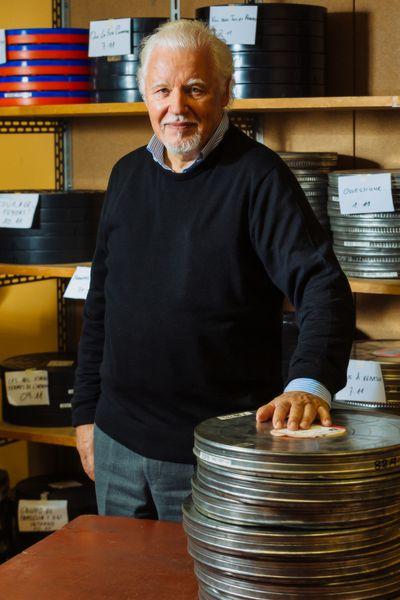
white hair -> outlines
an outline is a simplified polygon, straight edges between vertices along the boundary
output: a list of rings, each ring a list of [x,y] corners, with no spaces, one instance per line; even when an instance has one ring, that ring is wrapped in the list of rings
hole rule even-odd
[[[217,76],[221,83],[221,92],[225,92],[227,83],[229,82],[229,93],[230,99],[233,99],[233,63],[232,54],[227,44],[222,40],[216,36],[215,32],[204,23],[200,21],[183,19],[178,21],[168,22],[162,25],[143,40],[140,55],[140,67],[137,73],[137,78],[140,91],[144,99],[145,83],[144,85],[149,59],[153,50],[157,47],[172,49],[185,49],[196,50],[205,49],[209,51]]]

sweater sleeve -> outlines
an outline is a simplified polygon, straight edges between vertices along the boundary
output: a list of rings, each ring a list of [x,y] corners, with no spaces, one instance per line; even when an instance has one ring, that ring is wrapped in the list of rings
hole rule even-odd
[[[316,218],[303,192],[294,176],[284,163],[277,163],[256,187],[249,208],[249,223],[251,239],[256,252],[273,284],[284,293],[295,307],[300,331],[298,344],[291,361],[286,385],[296,378],[309,378],[317,380],[333,394],[345,387],[347,367],[354,333],[354,309],[351,291],[346,277],[342,271],[334,254],[330,242]]]
[[[72,402],[72,426],[94,423],[95,410],[100,394],[100,367],[103,359],[105,303],[104,286],[107,273],[106,261],[107,253],[107,213],[113,191],[115,175],[113,170],[111,175],[100,219],[94,256],[92,264],[89,290],[84,308],[82,330],[78,350],[78,364],[75,376],[74,391]]]

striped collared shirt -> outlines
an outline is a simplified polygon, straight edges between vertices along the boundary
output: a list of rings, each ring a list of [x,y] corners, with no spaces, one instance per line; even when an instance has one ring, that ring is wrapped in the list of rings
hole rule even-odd
[[[182,172],[186,172],[204,160],[220,143],[229,127],[229,119],[225,110],[223,116],[217,128],[212,135],[201,151],[198,157],[186,168]],[[164,162],[164,146],[160,140],[154,134],[147,146],[147,149],[151,154],[154,160],[162,167],[167,170],[172,171]]]

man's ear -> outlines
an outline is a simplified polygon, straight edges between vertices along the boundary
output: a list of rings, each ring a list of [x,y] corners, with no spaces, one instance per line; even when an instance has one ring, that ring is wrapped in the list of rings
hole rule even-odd
[[[230,90],[232,78],[228,80],[227,81],[224,88],[221,101],[222,105],[223,109],[224,108],[229,104],[230,100]]]

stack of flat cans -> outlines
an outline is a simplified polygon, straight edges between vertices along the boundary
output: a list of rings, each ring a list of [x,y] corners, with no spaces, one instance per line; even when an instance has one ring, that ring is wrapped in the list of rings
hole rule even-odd
[[[188,537],[189,551],[194,559],[201,600],[287,600],[326,599],[353,600],[398,598],[400,586],[400,461],[399,457],[400,417],[384,413],[347,410],[333,412],[335,427],[325,428],[332,437],[292,437],[271,435],[271,422],[256,425],[254,412],[209,419],[198,426],[195,433],[195,451],[198,461],[198,470],[193,480],[192,495],[184,504],[184,527]]]
[[[99,57],[91,59],[91,82],[92,92],[91,97],[93,102],[138,102],[143,100],[139,90],[137,79],[137,73],[139,66],[139,57],[141,45],[144,38],[149,35],[158,27],[168,20],[164,18],[143,18],[131,18],[132,44],[132,53],[127,55]]]
[[[298,97],[321,96],[325,95],[325,29],[326,7],[298,4],[267,3],[269,4],[257,4],[257,18],[256,41],[254,45],[246,44],[234,44],[230,46],[233,56],[235,85],[233,94],[237,98]],[[209,23],[210,6],[196,9],[196,18]]]
[[[400,170],[387,171],[383,170],[356,170],[354,171],[336,171],[329,174],[328,207],[328,212],[333,239],[335,253],[344,271],[348,276],[364,278],[400,278]],[[394,212],[387,212],[356,214],[341,214],[339,202],[338,183],[339,177],[344,176],[363,174],[387,173],[391,172],[391,180]]]
[[[328,231],[329,229],[329,221],[327,211],[328,179],[328,173],[337,167],[338,154],[325,152],[278,152],[280,156],[293,172],[304,192],[317,218],[323,227]]]
[[[90,90],[88,50],[88,30],[73,28],[41,28],[39,29],[16,29],[6,30],[7,62],[0,66],[0,106],[11,105],[68,104],[89,102]]]
[[[353,343],[351,358],[355,360],[372,361],[380,364],[385,391],[386,403],[376,403],[365,401],[339,400],[345,404],[370,408],[395,409],[397,412],[400,407],[400,340],[360,340]]]
[[[40,191],[38,204],[31,228],[14,228],[0,227],[0,262],[16,264],[48,264],[90,261],[93,256],[99,219],[105,192],[84,190],[85,191]],[[3,192],[8,197],[15,192]],[[15,193],[17,199],[20,192]]]

